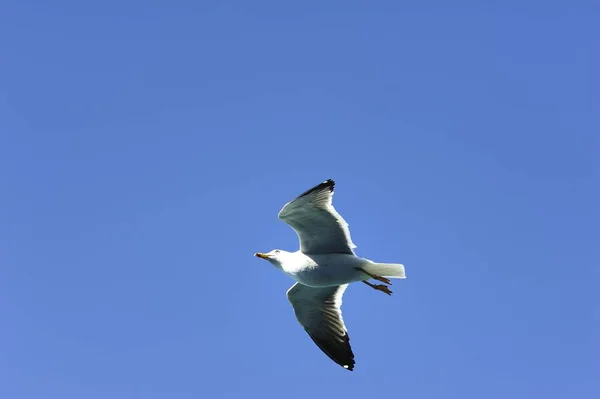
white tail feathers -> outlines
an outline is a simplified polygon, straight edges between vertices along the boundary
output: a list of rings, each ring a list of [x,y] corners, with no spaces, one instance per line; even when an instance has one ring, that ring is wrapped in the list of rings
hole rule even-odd
[[[406,278],[404,265],[400,264],[382,263],[371,263],[362,267],[368,272],[382,277],[397,278]]]

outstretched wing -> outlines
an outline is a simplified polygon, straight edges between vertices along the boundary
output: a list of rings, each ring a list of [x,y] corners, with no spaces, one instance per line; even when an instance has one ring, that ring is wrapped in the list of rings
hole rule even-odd
[[[335,362],[346,369],[353,370],[355,364],[354,357],[349,341],[349,337],[341,313],[342,296],[348,284],[338,286],[315,288],[296,283],[287,292],[287,296],[293,307],[296,317],[315,344],[330,358]]]
[[[347,223],[332,205],[332,199],[335,182],[329,179],[305,192],[285,205],[279,213],[278,217],[293,228],[296,232],[300,241],[300,249],[303,253],[310,254],[337,253],[354,254],[353,248],[357,248],[352,241]]]

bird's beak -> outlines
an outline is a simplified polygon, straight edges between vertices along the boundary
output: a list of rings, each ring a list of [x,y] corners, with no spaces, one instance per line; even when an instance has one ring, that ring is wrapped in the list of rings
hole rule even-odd
[[[268,259],[268,255],[263,253],[255,253],[254,256],[264,259]]]

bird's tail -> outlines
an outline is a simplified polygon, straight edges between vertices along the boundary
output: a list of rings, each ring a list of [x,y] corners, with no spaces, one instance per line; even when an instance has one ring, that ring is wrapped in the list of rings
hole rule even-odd
[[[400,264],[384,263],[378,263],[372,262],[362,267],[368,272],[378,276],[392,278],[399,278],[403,279],[406,278],[404,265]]]

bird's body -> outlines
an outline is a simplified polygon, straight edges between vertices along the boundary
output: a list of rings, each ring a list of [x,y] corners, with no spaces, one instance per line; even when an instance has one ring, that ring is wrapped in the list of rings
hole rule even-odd
[[[307,255],[299,251],[292,253],[293,257],[298,263],[293,263],[288,266],[284,263],[281,268],[285,273],[299,283],[312,287],[325,287],[336,286],[370,278],[363,273],[355,268],[361,267],[366,262],[356,256],[345,254],[323,254]]]
[[[297,282],[286,292],[299,322],[318,347],[335,362],[349,370],[353,370],[355,361],[341,313],[342,296],[350,283],[360,281],[391,296],[391,292],[387,286],[370,284],[367,280],[372,278],[391,285],[389,278],[405,278],[404,266],[400,264],[378,263],[356,256],[347,223],[332,206],[334,180],[328,180],[305,192],[285,205],[279,213],[279,217],[296,231],[300,241],[300,249],[294,253],[277,249],[266,253],[259,253],[255,255],[268,261]]]
[[[359,270],[360,267],[368,271],[374,263],[367,259],[348,254],[305,254],[300,251],[289,253],[281,264],[283,272],[299,283],[312,287],[328,287],[362,281],[370,278],[370,276]]]

